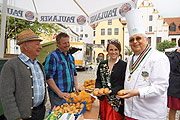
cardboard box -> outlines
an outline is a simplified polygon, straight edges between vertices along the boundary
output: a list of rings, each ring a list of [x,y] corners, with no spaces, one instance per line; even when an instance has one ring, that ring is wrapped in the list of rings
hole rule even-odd
[[[81,115],[80,114],[76,120],[84,120],[84,118],[82,114]]]
[[[44,120],[59,120],[59,119],[62,115],[62,113],[57,111],[52,111],[54,112],[50,112],[52,113],[50,114],[43,119]]]
[[[64,113],[60,118],[59,120],[75,120],[75,117],[73,113]]]

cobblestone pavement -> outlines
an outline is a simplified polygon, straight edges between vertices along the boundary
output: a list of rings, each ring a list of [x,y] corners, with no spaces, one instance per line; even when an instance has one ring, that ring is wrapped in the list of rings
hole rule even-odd
[[[78,71],[77,74],[78,85],[83,85],[84,81],[84,80],[91,79],[96,79],[96,70],[97,66],[96,64],[93,70],[89,69],[85,71]],[[47,100],[46,109],[46,115],[48,115],[50,108],[50,106],[49,99]],[[178,120],[178,119],[180,112],[179,110],[176,115],[176,120]],[[167,120],[168,120],[168,112],[167,114]]]

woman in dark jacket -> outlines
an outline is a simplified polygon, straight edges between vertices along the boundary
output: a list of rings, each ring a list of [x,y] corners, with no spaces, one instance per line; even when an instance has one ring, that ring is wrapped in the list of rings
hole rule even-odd
[[[101,61],[98,67],[97,76],[95,87],[96,89],[103,88],[108,88],[112,91],[110,94],[106,95],[98,95],[98,99],[100,100],[100,116],[101,120],[123,120],[124,113],[123,115],[124,110],[123,99],[116,98],[117,92],[122,89],[124,88],[124,81],[125,77],[126,63],[120,59],[120,55],[121,49],[120,43],[116,40],[111,40],[108,45],[107,47],[107,51],[109,56],[109,59],[107,60]]]
[[[173,52],[172,53],[168,55],[168,57],[170,61],[171,68],[169,81],[168,96],[168,108],[170,108],[169,115],[169,120],[175,120],[176,112],[178,110],[180,110],[180,48],[178,48],[178,49]],[[180,40],[178,40],[178,46],[180,47]],[[180,116],[179,115],[179,120],[180,120]]]

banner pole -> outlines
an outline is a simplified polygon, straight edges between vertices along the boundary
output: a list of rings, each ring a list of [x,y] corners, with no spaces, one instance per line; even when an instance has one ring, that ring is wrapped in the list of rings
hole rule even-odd
[[[1,23],[1,34],[0,39],[1,37],[0,42],[0,58],[4,58],[4,52],[5,52],[4,48],[5,44],[4,46],[5,40],[5,33],[6,21],[7,7],[7,0],[3,0],[2,9],[2,14],[1,18],[2,16]]]
[[[76,0],[73,0],[79,7],[86,15],[88,17],[89,17],[87,13],[85,11],[78,3]]]

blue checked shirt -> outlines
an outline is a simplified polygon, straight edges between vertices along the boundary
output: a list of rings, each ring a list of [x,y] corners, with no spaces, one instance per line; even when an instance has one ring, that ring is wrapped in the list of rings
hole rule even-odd
[[[45,90],[44,79],[43,73],[38,63],[39,62],[36,58],[34,61],[34,62],[28,57],[24,54],[22,52],[18,57],[28,66],[32,69],[31,70],[33,78],[32,77],[33,81],[33,88],[34,86],[33,91],[34,98],[33,101],[33,107],[36,107],[42,103],[44,99],[45,94]]]
[[[56,50],[49,54],[46,58],[45,63],[45,67],[46,79],[53,79],[55,82],[57,86],[62,92],[66,92],[69,93],[73,91],[74,85],[74,76],[76,76],[77,75],[75,67],[74,59],[72,55],[68,52],[67,56],[65,56],[65,55],[61,50],[57,49]],[[49,88],[50,93],[56,96],[57,96],[56,93],[55,93]]]

